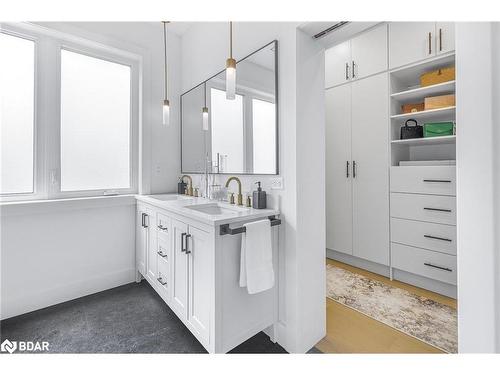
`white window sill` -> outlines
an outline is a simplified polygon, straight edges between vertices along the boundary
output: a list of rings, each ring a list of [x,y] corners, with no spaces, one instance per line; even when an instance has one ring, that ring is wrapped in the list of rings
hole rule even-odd
[[[69,198],[46,200],[0,202],[0,215],[3,217],[7,216],[33,214],[41,214],[56,211],[63,211],[105,207],[111,207],[132,205],[136,204],[135,194],[126,194],[128,195],[109,196],[87,197]]]

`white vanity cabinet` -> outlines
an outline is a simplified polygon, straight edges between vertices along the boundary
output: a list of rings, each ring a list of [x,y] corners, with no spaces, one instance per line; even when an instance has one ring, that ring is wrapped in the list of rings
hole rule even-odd
[[[393,22],[389,24],[389,59],[390,69],[395,68],[437,56],[455,50],[455,41],[454,23],[450,22]]]
[[[183,208],[181,204],[160,202],[156,205],[155,199],[138,197],[137,210],[137,240],[136,255],[138,275],[142,275],[210,354],[227,352],[259,332],[266,329],[273,340],[274,327],[278,319],[278,286],[254,295],[248,294],[247,289],[239,287],[241,240],[242,234],[221,234],[221,225],[229,225],[233,228],[242,226],[245,222],[263,219],[278,214],[273,210],[260,210],[248,209],[248,217],[235,217],[222,223],[211,219],[202,220],[199,214],[189,217],[189,209]],[[279,280],[277,264],[278,258],[278,227],[273,227],[272,232],[273,258],[275,273],[275,280]],[[196,198],[205,204],[206,199]]]

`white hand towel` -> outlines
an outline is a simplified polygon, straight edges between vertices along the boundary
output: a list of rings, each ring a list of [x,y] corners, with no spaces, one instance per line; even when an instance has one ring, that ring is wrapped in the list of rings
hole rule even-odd
[[[246,232],[242,234],[241,254],[240,265],[240,287],[247,287],[248,294],[255,294],[270,289],[274,286],[274,273],[272,255],[271,230],[270,221],[267,219],[245,224]]]

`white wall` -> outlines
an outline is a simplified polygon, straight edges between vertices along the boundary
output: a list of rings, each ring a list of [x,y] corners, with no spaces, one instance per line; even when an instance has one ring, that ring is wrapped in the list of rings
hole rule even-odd
[[[234,23],[233,42],[233,54],[236,59],[243,57],[273,40],[278,39],[279,99],[280,174],[284,180],[283,190],[270,190],[271,176],[240,176],[243,184],[243,191],[250,192],[255,189],[254,181],[262,181],[264,188],[269,194],[268,205],[281,209],[284,221],[280,229],[280,310],[279,315],[281,324],[278,333],[278,342],[291,352],[306,352],[325,334],[324,259],[324,197],[322,193],[324,181],[324,141],[323,97],[322,64],[323,57],[316,47],[311,46],[312,40],[297,34],[296,23],[247,23]],[[182,55],[182,92],[186,91],[224,68],[228,52],[228,23],[207,23],[194,24],[182,37],[181,47]],[[316,67],[322,72],[305,72],[302,67]],[[307,100],[309,105],[297,105],[297,100]],[[219,181],[223,184],[228,176],[220,176]],[[200,178],[196,177],[193,182],[202,186]],[[311,147],[315,148],[311,154],[307,154]]]
[[[493,141],[495,153],[494,169],[495,181],[495,187],[494,191],[496,191],[495,198],[495,225],[494,230],[496,234],[495,242],[496,248],[496,309],[496,320],[497,324],[496,331],[496,351],[500,353],[500,194],[497,193],[500,189],[500,148],[497,146],[500,145],[500,113],[497,108],[500,102],[500,23],[496,21],[493,25],[493,39],[492,41],[493,61],[492,65],[493,69],[493,124],[494,134]]]
[[[497,106],[492,100],[492,68],[498,73],[498,65],[492,66],[492,23],[457,23],[456,37],[457,65],[457,216],[458,286],[458,326],[459,352],[493,352],[498,349],[496,345],[496,333],[498,329],[497,312],[499,300],[495,300],[498,295],[495,285],[498,280],[495,269],[498,256],[498,243],[495,245],[495,215],[493,202],[498,202],[498,164],[493,164],[498,143],[494,144],[494,135],[498,136],[498,124],[494,124],[492,115]]]
[[[2,207],[0,227],[1,269],[1,319],[17,315],[131,282],[135,281],[135,199],[131,197],[115,197],[69,202],[61,201],[43,202]]]

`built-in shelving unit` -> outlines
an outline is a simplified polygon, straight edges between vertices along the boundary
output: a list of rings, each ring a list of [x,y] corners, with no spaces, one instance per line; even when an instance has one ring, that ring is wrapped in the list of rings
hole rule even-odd
[[[420,126],[430,122],[455,121],[456,117],[456,106],[406,113],[402,113],[402,105],[410,103],[422,103],[426,97],[450,94],[455,94],[456,84],[455,80],[424,87],[420,87],[420,77],[423,73],[437,69],[454,65],[455,59],[454,54],[450,54],[394,70],[390,72],[390,126],[391,166],[398,166],[400,161],[445,160],[456,160],[456,135],[437,137],[400,140],[400,130],[408,119],[415,119]]]

